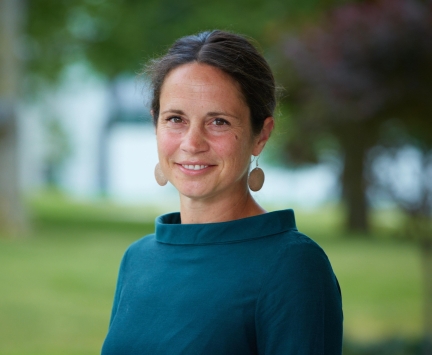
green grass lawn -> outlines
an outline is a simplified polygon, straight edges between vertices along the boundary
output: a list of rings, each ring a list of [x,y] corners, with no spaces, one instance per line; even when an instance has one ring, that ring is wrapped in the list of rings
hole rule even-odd
[[[107,330],[118,267],[122,254],[130,243],[153,230],[153,217],[161,212],[150,208],[121,208],[104,202],[93,205],[67,202],[55,197],[46,196],[32,201],[33,221],[33,234],[21,239],[0,238],[0,355],[24,354],[98,354]],[[346,336],[355,341],[371,341],[396,336],[408,338],[419,338],[421,330],[421,299],[420,264],[417,250],[412,244],[396,241],[389,237],[394,229],[391,215],[383,215],[376,223],[376,232],[368,239],[344,235],[340,227],[340,214],[335,208],[327,208],[320,212],[308,213],[297,212],[297,223],[300,230],[308,234],[325,248],[342,287]]]

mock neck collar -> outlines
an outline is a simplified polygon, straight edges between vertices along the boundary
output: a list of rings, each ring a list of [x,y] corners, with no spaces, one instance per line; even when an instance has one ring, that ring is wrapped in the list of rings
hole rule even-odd
[[[217,244],[231,243],[240,242],[252,239],[260,238],[287,231],[292,229],[296,230],[295,219],[293,210],[292,209],[271,212],[251,217],[224,222],[215,223],[193,224],[181,224],[180,212],[166,214],[156,218],[155,227],[156,240],[160,243],[182,245],[194,245]]]

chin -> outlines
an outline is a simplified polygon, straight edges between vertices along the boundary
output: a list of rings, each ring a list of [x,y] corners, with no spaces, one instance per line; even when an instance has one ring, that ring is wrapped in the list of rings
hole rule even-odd
[[[182,190],[184,191],[179,190],[179,194],[185,197],[190,199],[199,200],[204,199],[211,196],[211,193],[208,191],[186,190]]]
[[[180,184],[174,185],[176,188],[180,195],[190,198],[194,198],[196,199],[203,198],[210,194],[211,192],[208,187],[208,185],[202,184],[193,183],[189,183],[185,184],[184,183]]]

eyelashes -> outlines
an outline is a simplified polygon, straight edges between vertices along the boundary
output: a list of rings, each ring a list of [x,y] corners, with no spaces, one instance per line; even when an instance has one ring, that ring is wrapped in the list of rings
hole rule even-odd
[[[166,119],[166,121],[174,123],[182,123],[183,121],[183,119],[181,117],[177,116],[171,116]]]
[[[217,126],[230,125],[230,124],[227,120],[220,118],[215,118],[212,122],[212,124]]]
[[[217,117],[219,118],[216,118],[211,121],[211,125],[216,126],[230,126],[231,124],[228,120],[221,118]],[[177,124],[184,123],[184,119],[179,116],[170,116],[165,119],[165,121],[175,124]]]

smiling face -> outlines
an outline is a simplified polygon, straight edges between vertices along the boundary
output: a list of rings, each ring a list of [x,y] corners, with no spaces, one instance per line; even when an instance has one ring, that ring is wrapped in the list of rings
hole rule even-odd
[[[265,137],[261,134],[253,137],[250,120],[250,111],[243,98],[237,83],[229,76],[217,68],[204,64],[192,63],[180,66],[167,75],[162,87],[160,99],[160,112],[156,130],[159,160],[162,171],[183,197],[200,200],[238,196],[247,192],[247,175],[251,155],[258,155],[264,146],[270,132]]]

